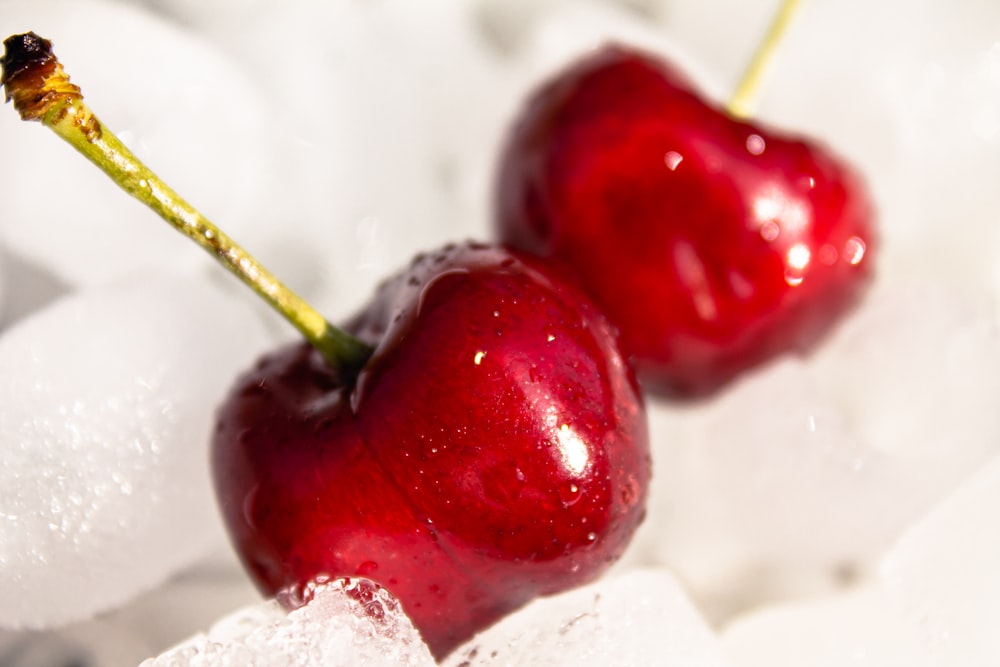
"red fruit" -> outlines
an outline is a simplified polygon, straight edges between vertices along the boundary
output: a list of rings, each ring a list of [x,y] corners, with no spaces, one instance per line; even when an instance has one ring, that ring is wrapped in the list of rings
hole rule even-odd
[[[807,351],[859,297],[870,278],[874,237],[871,202],[862,181],[849,167],[816,144],[736,119],[705,102],[680,73],[653,56],[619,47],[602,49],[555,78],[534,94],[509,136],[500,169],[497,211],[501,240],[564,263],[615,324],[644,384],[667,393],[693,397],[713,391],[742,371],[787,350]]]
[[[364,576],[384,585],[397,597],[438,658],[526,601],[592,580],[620,555],[642,518],[650,469],[644,409],[632,374],[617,348],[614,330],[591,303],[535,261],[494,247],[463,245],[417,258],[408,270],[382,285],[371,305],[346,328],[377,349],[358,377],[338,377],[307,344],[295,344],[267,357],[239,381],[220,413],[213,448],[214,477],[225,521],[245,565],[266,594],[299,589],[315,577]]]

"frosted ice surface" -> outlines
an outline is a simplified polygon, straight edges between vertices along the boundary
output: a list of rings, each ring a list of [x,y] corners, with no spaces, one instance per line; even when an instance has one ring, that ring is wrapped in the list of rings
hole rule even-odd
[[[736,667],[930,667],[914,633],[903,624],[882,590],[876,585],[845,593],[794,603],[760,609],[736,620],[723,632],[722,639],[727,653]]]
[[[515,666],[519,665],[593,667],[644,665],[683,665],[687,667],[723,667],[730,664],[724,657],[718,641],[674,578],[665,571],[635,571],[562,594],[537,600],[488,629],[458,649],[443,662],[448,667]]]
[[[245,73],[205,42],[141,8],[123,2],[38,0],[5,3],[0,14],[0,33],[4,36],[31,30],[52,40],[55,52],[98,116],[158,174],[237,239],[248,226],[264,192],[270,153],[264,100]],[[95,285],[149,265],[178,267],[209,261],[177,234],[117,188],[95,168],[39,123],[22,123],[9,104],[0,114],[0,138],[6,158],[0,170],[4,184],[5,212],[0,221],[0,234],[10,249],[40,263],[75,285]],[[100,38],[95,26],[113,26],[114,39]]]
[[[207,634],[197,636],[158,656],[142,663],[142,667],[236,667],[253,664],[259,667],[335,667],[374,666],[433,667],[436,663],[394,598],[385,591],[365,580],[337,580],[318,587],[310,603],[286,615],[276,602],[269,602],[242,609],[218,622]]]
[[[112,607],[156,585],[224,540],[208,478],[208,443],[216,408],[238,372],[249,366],[268,340],[248,306],[204,282],[165,275],[131,279],[130,283],[85,291],[57,302],[0,335],[0,438],[4,459],[0,479],[0,627],[45,626],[78,620]]]
[[[952,667],[996,664],[1000,651],[1000,635],[996,632],[1000,615],[1000,524],[997,520],[997,509],[1000,505],[1000,457],[995,459],[907,533],[885,560],[881,574],[891,599],[920,638],[926,655],[937,665]]]

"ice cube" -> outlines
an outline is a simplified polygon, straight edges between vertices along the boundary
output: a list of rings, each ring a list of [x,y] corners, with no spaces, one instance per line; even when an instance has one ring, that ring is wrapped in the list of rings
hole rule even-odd
[[[224,541],[208,476],[208,446],[214,411],[236,376],[269,342],[261,324],[247,306],[205,281],[164,274],[70,295],[4,331],[0,339],[0,437],[5,460],[0,472],[0,614],[0,627],[43,627],[86,618],[148,590]]]
[[[913,633],[903,624],[882,590],[875,584],[847,592],[758,610],[739,618],[726,629],[722,636],[726,651],[736,667],[847,667],[930,667]]]
[[[559,595],[536,600],[475,637],[457,650],[443,662],[448,667],[468,667],[514,665],[594,667],[613,665],[683,665],[687,667],[722,667],[730,664],[724,657],[718,639],[695,609],[677,581],[665,570],[637,570]]]
[[[0,35],[32,31],[52,40],[55,52],[102,121],[170,184],[236,238],[255,220],[252,216],[265,196],[271,162],[264,100],[245,73],[206,42],[139,7],[122,2],[40,0],[36,2],[6,2],[0,16]],[[193,253],[185,240],[116,188],[108,179],[40,124],[22,122],[10,106],[0,112],[0,138],[6,158],[0,172],[4,184],[5,212],[0,221],[0,235],[10,249],[39,264],[74,286],[99,284],[147,266],[178,267],[207,262],[203,254]],[[101,38],[101,26],[113,26],[114,38]]]
[[[432,667],[436,663],[396,600],[387,591],[365,579],[341,579],[316,586],[309,603],[287,615],[275,601],[244,608],[221,620],[206,634],[195,636],[163,654],[142,663],[142,667],[226,667],[240,665],[318,667],[369,665]]]
[[[903,526],[883,521],[878,508],[893,500],[878,484],[888,472],[882,456],[848,430],[837,407],[818,392],[808,367],[799,359],[785,359],[746,377],[711,404],[682,408],[652,404],[650,412],[654,446],[654,479],[648,520],[653,538],[654,561],[675,568],[713,620],[724,619],[738,610],[770,600],[828,591],[840,585],[841,570],[860,559],[874,557]]]
[[[1000,339],[993,300],[985,290],[961,289],[940,284],[898,281],[873,292],[866,304],[837,331],[814,359],[815,378],[843,409],[850,428],[888,459],[892,470],[875,485],[899,507],[899,529],[908,525],[1000,450],[1000,413],[995,408],[1000,392]]]
[[[1000,450],[1000,414],[993,408],[1000,393],[1000,344],[988,298],[973,301],[960,292],[940,286],[886,284],[809,361],[785,358],[755,372],[699,410],[681,410],[652,405],[655,470],[649,521],[656,525],[657,561],[675,567],[703,603],[709,599],[725,613],[770,599],[836,589],[842,573],[864,571],[874,566],[907,527]]]
[[[964,484],[961,488],[905,534],[883,563],[882,577],[891,600],[920,639],[923,651],[934,664],[949,667],[996,664],[1000,651],[1000,636],[997,632],[997,621],[1000,617],[1000,524],[997,520],[997,509],[1000,505],[1000,456]]]
[[[869,478],[880,473],[885,465],[876,452],[847,429],[843,417],[835,406],[818,392],[807,368],[799,359],[785,358],[740,383],[714,406],[698,447],[705,463],[698,486],[707,503],[713,498],[726,504],[726,520],[720,529],[741,542],[751,557],[788,567],[794,563],[833,566],[874,552],[887,539],[866,520],[877,506],[882,490]]]

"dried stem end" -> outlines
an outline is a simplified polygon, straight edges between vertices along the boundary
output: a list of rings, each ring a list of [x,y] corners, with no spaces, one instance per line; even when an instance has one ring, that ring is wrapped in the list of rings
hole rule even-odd
[[[5,53],[0,61],[3,71],[0,83],[5,87],[5,101],[11,101],[23,120],[40,120],[44,118],[53,123],[59,122],[71,107],[83,98],[80,89],[70,81],[51,49],[51,42],[32,32],[8,37],[4,42]],[[100,132],[99,123],[95,128],[91,122],[90,132]]]

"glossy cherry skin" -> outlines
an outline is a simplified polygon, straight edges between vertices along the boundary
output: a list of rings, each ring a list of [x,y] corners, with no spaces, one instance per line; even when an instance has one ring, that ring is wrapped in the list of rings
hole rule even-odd
[[[360,575],[378,582],[396,595],[435,655],[441,657],[477,632],[536,596],[553,593],[592,580],[619,557],[643,517],[650,469],[645,413],[635,380],[617,345],[616,331],[583,295],[536,261],[499,248],[467,244],[419,257],[407,270],[382,285],[368,308],[346,327],[377,349],[357,378],[339,378],[306,343],[293,345],[264,358],[238,382],[221,410],[213,445],[213,474],[222,512],[238,553],[262,590],[269,594],[299,589],[315,578]]]
[[[500,162],[496,222],[502,241],[564,263],[618,328],[641,381],[652,389],[679,396],[701,396],[717,389],[741,372],[785,351],[807,351],[858,298],[870,281],[875,238],[871,199],[860,177],[840,159],[815,143],[736,119],[705,101],[679,72],[652,55],[615,46],[597,51],[536,90],[509,134]]]

